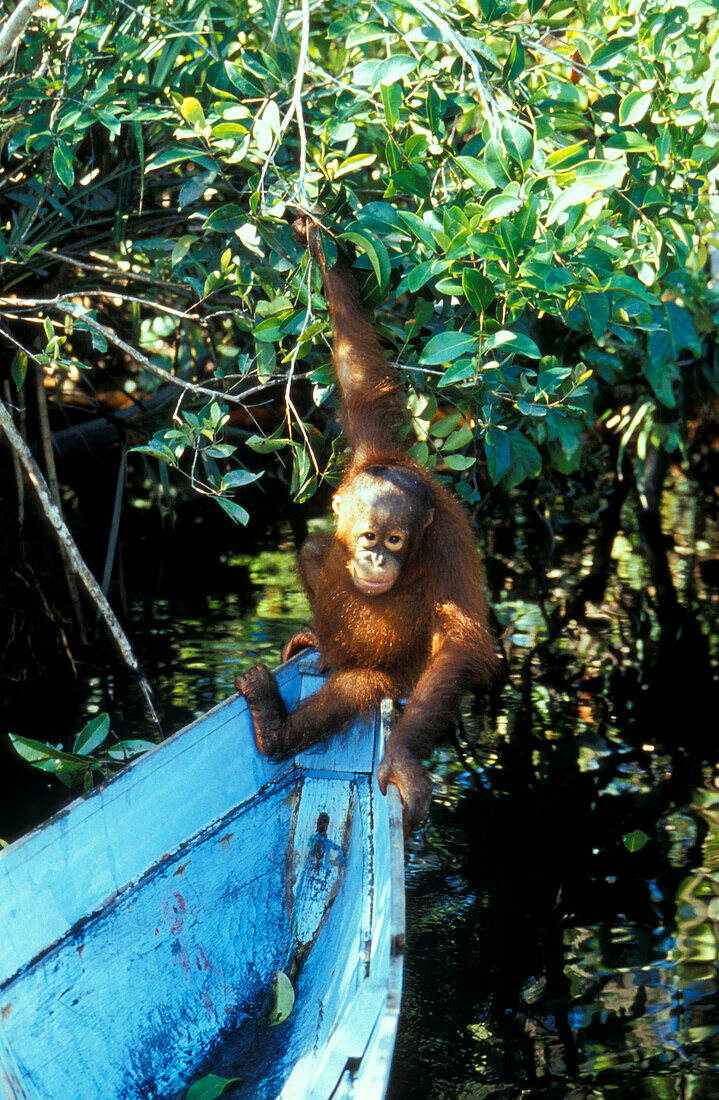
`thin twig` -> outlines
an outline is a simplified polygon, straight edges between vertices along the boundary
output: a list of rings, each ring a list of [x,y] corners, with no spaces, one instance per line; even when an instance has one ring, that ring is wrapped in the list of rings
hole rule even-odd
[[[52,442],[47,400],[44,383],[44,371],[36,362],[30,369],[34,379],[40,438],[47,480],[57,510],[62,517],[62,506]],[[64,550],[62,556],[63,567],[81,641],[83,645],[87,644],[85,625],[76,582]]]
[[[127,458],[125,446],[123,445],[120,458],[111,525],[101,588],[106,597],[108,593],[116,550],[119,531],[125,476],[127,465]]]
[[[419,0],[414,0],[413,6],[418,13],[430,23],[446,34],[459,55],[472,71],[478,94],[482,104],[485,116],[494,136],[498,135],[499,125],[495,106],[488,97],[481,71],[476,55],[467,48],[462,40],[448,21],[439,17],[433,8]]]
[[[311,288],[312,268],[312,258],[310,254],[307,269],[307,304],[302,326],[293,350],[288,371],[285,392],[285,404],[287,416],[288,430],[291,437],[291,425],[293,416],[299,426],[316,472],[320,477],[320,470],[304,424],[291,398],[291,387],[294,375],[294,369],[302,336],[309,326],[312,316],[312,292]]]
[[[307,152],[307,143],[302,104],[302,88],[307,65],[309,47],[310,21],[309,0],[301,0],[301,8],[302,28],[299,52],[292,97],[288,108],[282,120],[265,159],[259,182],[259,190],[263,193],[264,180],[268,167],[281,143],[282,136],[294,117],[297,122],[300,143],[299,166],[296,188],[296,193],[303,206],[309,208],[309,201],[306,193],[305,184]]]
[[[24,523],[25,505],[25,486],[19,459],[13,449],[12,454],[13,467],[18,501],[18,531],[21,535]],[[3,394],[6,402],[10,407],[11,401],[11,397],[10,384],[8,380],[3,380]]]

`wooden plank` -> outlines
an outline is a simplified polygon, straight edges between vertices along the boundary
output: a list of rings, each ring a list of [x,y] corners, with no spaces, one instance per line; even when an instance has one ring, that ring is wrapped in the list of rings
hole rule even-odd
[[[331,771],[346,772],[349,760],[353,769],[371,775],[378,763],[375,759],[375,738],[376,718],[372,716],[366,719],[358,718],[348,730],[333,734],[330,740],[306,750],[295,757],[296,766]],[[320,672],[318,655],[307,656],[303,654],[298,666],[302,674],[300,699],[305,699],[321,687],[326,677]]]

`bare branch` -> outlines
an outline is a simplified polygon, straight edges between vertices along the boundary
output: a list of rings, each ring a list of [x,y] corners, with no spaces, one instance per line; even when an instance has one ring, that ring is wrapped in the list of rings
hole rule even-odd
[[[7,19],[0,30],[0,65],[4,64],[9,58],[18,40],[22,35],[30,21],[40,5],[40,0],[22,0]]]
[[[22,465],[26,476],[36,491],[43,512],[60,546],[67,556],[70,567],[80,580],[87,594],[97,609],[123,660],[136,676],[146,701],[147,707],[156,726],[160,729],[160,724],[153,705],[150,687],[126,635],[95,578],[84,561],[70,532],[52,499],[49,489],[31,452],[15,426],[9,408],[0,399],[0,429],[4,433],[12,451]]]

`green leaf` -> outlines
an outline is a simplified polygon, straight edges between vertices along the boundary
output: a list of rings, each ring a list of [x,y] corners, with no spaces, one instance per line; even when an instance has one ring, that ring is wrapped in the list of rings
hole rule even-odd
[[[233,501],[223,497],[217,497],[218,502],[223,509],[233,522],[239,525],[246,525],[250,517],[248,512],[242,507]]]
[[[290,978],[282,971],[276,971],[273,977],[272,1000],[268,1015],[268,1022],[272,1025],[283,1023],[289,1016],[295,1003],[295,993]]]
[[[490,426],[487,430],[484,441],[485,452],[487,457],[487,468],[493,483],[497,485],[511,465],[511,456],[509,442],[506,431]]]
[[[460,358],[451,366],[445,371],[438,383],[438,387],[444,387],[471,379],[475,376],[477,368],[476,359]]]
[[[381,84],[380,90],[385,116],[389,130],[393,130],[399,120],[401,104],[402,106],[403,96],[401,83],[395,83],[393,84]]]
[[[592,159],[581,162],[574,169],[576,180],[590,182],[597,188],[614,187],[620,187],[628,170],[626,163],[612,161]]]
[[[229,1079],[215,1074],[209,1074],[192,1084],[186,1095],[186,1100],[215,1100],[227,1089],[229,1085],[240,1082],[240,1078],[234,1077]]]
[[[474,437],[472,431],[466,423],[459,427],[446,438],[442,448],[444,454],[454,451],[458,451],[472,442]]]
[[[482,193],[495,187],[495,182],[484,163],[474,157],[466,155],[460,155],[455,158],[457,163],[461,166],[466,176],[470,178],[477,186]]]
[[[514,36],[508,56],[503,69],[503,81],[506,83],[512,81],[523,71],[525,63],[524,49],[518,36]]]
[[[46,743],[12,734],[9,734],[10,740],[16,752],[33,766],[41,770],[54,773],[83,771],[87,764],[72,754],[55,749]]]
[[[480,272],[474,269],[465,269],[462,274],[462,285],[465,296],[472,307],[478,315],[483,314],[496,297],[494,287],[490,280]]]
[[[68,190],[73,187],[75,177],[72,157],[67,146],[63,141],[58,139],[53,150],[53,167],[54,171],[64,188]]]
[[[82,755],[89,755],[106,740],[110,727],[110,719],[108,713],[100,713],[88,722],[79,733],[73,746],[73,752]]]
[[[372,164],[376,161],[376,154],[371,153],[369,154],[360,154],[352,156],[341,162],[334,174],[335,179]]]
[[[439,365],[455,360],[461,355],[469,353],[474,354],[477,350],[479,341],[477,337],[465,333],[448,330],[433,337],[428,343],[419,359],[419,363],[426,366]]]
[[[487,337],[483,350],[488,351],[496,348],[530,358],[541,359],[541,353],[535,342],[526,335],[512,332],[508,330],[501,330]]]
[[[438,421],[430,425],[429,430],[430,435],[438,439],[445,438],[452,434],[457,428],[462,417],[462,413],[458,411],[457,412],[448,414]]]
[[[606,330],[610,315],[610,300],[608,294],[600,293],[582,294],[582,302],[585,309],[592,334],[595,340],[599,340]]]
[[[222,485],[222,489],[238,488],[254,482],[262,476],[262,471],[256,473],[243,469],[236,469],[223,476]]]
[[[484,165],[494,185],[503,189],[512,178],[512,171],[511,166],[505,155],[505,150],[498,140],[491,138],[487,143],[484,152]]]
[[[622,839],[625,847],[628,851],[633,853],[641,850],[646,845],[649,840],[649,836],[641,830],[637,829],[623,835]]]
[[[587,155],[589,147],[587,141],[582,141],[558,149],[551,153],[547,158],[545,164],[545,169],[557,170],[561,167],[562,171],[566,171],[575,164],[587,159]]]
[[[432,259],[417,265],[410,273],[407,279],[407,284],[411,292],[415,293],[431,279],[443,274],[449,269],[449,265],[446,261],[437,259]]]
[[[17,389],[20,390],[24,384],[27,373],[28,359],[24,352],[18,352],[14,357],[11,368],[11,372],[13,380]]]
[[[252,435],[246,439],[247,446],[254,451],[258,453],[272,453],[280,450],[291,442],[288,438],[282,438],[277,435],[270,436],[265,438],[257,435]]]
[[[400,219],[416,237],[429,247],[434,252],[436,247],[433,234],[430,228],[424,220],[418,215],[411,211],[400,211],[398,213]]]
[[[354,228],[338,236],[342,240],[348,240],[367,255],[372,265],[380,292],[384,295],[389,281],[391,268],[388,253],[383,243],[363,227]]]
[[[444,455],[443,453],[442,459],[443,463],[450,469],[457,471],[465,471],[471,468],[476,462],[476,456],[471,456],[459,454],[454,454]]]
[[[378,63],[375,70],[372,84],[373,88],[383,85],[391,85],[402,79],[416,68],[420,60],[410,55],[396,54]]]
[[[513,488],[529,477],[536,477],[540,473],[542,464],[541,457],[537,449],[532,442],[515,430],[511,430],[507,433],[511,459],[510,469],[505,475],[503,484],[508,488]]]
[[[627,126],[634,125],[640,121],[647,112],[652,102],[652,94],[648,92],[634,91],[625,96],[619,107],[619,121],[621,125]]]
[[[523,126],[511,120],[503,122],[501,134],[504,147],[515,162],[524,170],[531,164],[534,154],[534,139],[532,133]]]
[[[511,183],[501,194],[490,197],[485,203],[483,209],[484,220],[498,219],[515,212],[524,205],[524,199],[519,193],[516,183]]]
[[[188,97],[183,100],[180,109],[182,116],[188,124],[196,128],[201,128],[205,126],[206,122],[202,107],[197,99],[193,97]]]
[[[179,237],[174,246],[171,257],[171,265],[174,267],[189,251],[193,243],[199,239],[193,235],[184,235]]]
[[[216,209],[208,216],[204,223],[204,228],[225,233],[234,232],[246,222],[246,214],[238,204],[230,203]]]

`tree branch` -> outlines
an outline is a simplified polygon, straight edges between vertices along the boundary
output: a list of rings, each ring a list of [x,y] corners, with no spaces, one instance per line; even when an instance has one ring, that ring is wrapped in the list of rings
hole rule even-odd
[[[13,453],[18,459],[26,475],[36,492],[43,512],[67,558],[70,566],[81,582],[87,594],[98,610],[123,660],[137,678],[153,721],[159,730],[160,724],[153,705],[150,686],[138,662],[128,638],[93,575],[84,561],[71,534],[53,501],[47,485],[27,445],[15,427],[8,407],[0,399],[0,429],[4,434]]]
[[[10,56],[16,44],[16,40],[22,35],[31,19],[40,5],[40,0],[21,0],[17,7],[7,19],[0,30],[0,65],[4,64]]]

